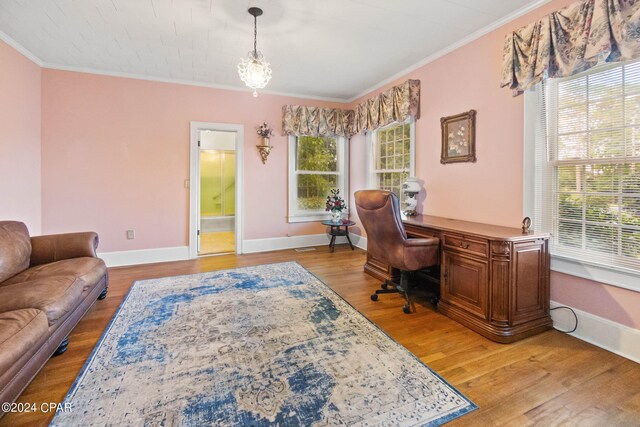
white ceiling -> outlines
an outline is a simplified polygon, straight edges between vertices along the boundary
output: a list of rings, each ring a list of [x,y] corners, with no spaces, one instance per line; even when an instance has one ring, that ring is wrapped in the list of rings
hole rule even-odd
[[[322,99],[349,100],[379,85],[389,78],[457,45],[548,0],[212,0],[0,0],[0,31],[31,54],[45,67],[100,72],[235,88],[243,88],[236,71],[237,63],[253,47],[253,17],[246,12],[249,6],[259,6],[265,11],[258,19],[258,48],[272,65],[273,75],[267,92],[293,94]]]

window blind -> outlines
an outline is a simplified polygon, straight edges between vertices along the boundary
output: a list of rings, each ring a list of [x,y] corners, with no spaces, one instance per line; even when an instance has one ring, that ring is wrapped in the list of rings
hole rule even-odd
[[[536,128],[535,200],[534,224],[537,230],[552,233],[550,253],[596,264],[640,272],[640,62],[598,67],[582,74],[562,79],[549,79],[535,90],[539,101],[539,122]]]

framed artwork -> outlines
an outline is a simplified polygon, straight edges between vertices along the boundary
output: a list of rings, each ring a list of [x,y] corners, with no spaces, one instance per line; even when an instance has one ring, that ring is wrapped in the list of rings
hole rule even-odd
[[[461,162],[476,162],[475,145],[475,122],[476,110],[471,110],[461,114],[441,118],[442,139],[441,164]]]

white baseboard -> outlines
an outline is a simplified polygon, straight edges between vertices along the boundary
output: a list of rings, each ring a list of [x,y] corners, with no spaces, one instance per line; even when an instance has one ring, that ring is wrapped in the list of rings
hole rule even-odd
[[[157,248],[138,250],[98,253],[98,256],[103,259],[108,267],[112,267],[162,262],[184,260],[189,259],[189,250],[188,246],[182,246],[178,247]]]
[[[578,329],[570,335],[634,361],[640,364],[640,330],[629,327],[575,308],[571,307],[578,318]],[[573,329],[575,322],[573,315],[567,310],[552,310],[551,315],[555,329],[562,330],[569,330]],[[551,301],[551,308],[567,305]]]
[[[98,256],[103,259],[108,267],[113,267],[183,260],[189,259],[189,246],[181,246],[179,247],[172,247],[110,252],[99,252]],[[243,253],[249,253],[264,252],[278,250],[307,247],[328,245],[330,238],[327,234],[318,234],[314,235],[308,235],[248,240],[243,240]],[[354,245],[366,251],[367,243],[366,238],[353,234],[350,237]],[[337,244],[347,243],[346,237],[339,237],[335,240]]]
[[[316,234],[312,235],[306,235],[283,237],[261,239],[243,240],[243,252],[248,253],[265,252],[269,251],[289,249],[316,246],[328,245],[330,240],[330,236],[326,234]],[[364,247],[366,250],[366,239],[354,234],[350,234],[351,242],[361,249],[364,241]],[[335,240],[337,244],[347,243],[346,237],[339,237]]]

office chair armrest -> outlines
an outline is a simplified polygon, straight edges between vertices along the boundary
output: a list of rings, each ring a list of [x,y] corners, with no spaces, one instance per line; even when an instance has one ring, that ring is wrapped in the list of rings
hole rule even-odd
[[[405,241],[405,246],[410,247],[434,246],[438,246],[440,241],[439,239],[434,237],[435,238],[410,238]]]

